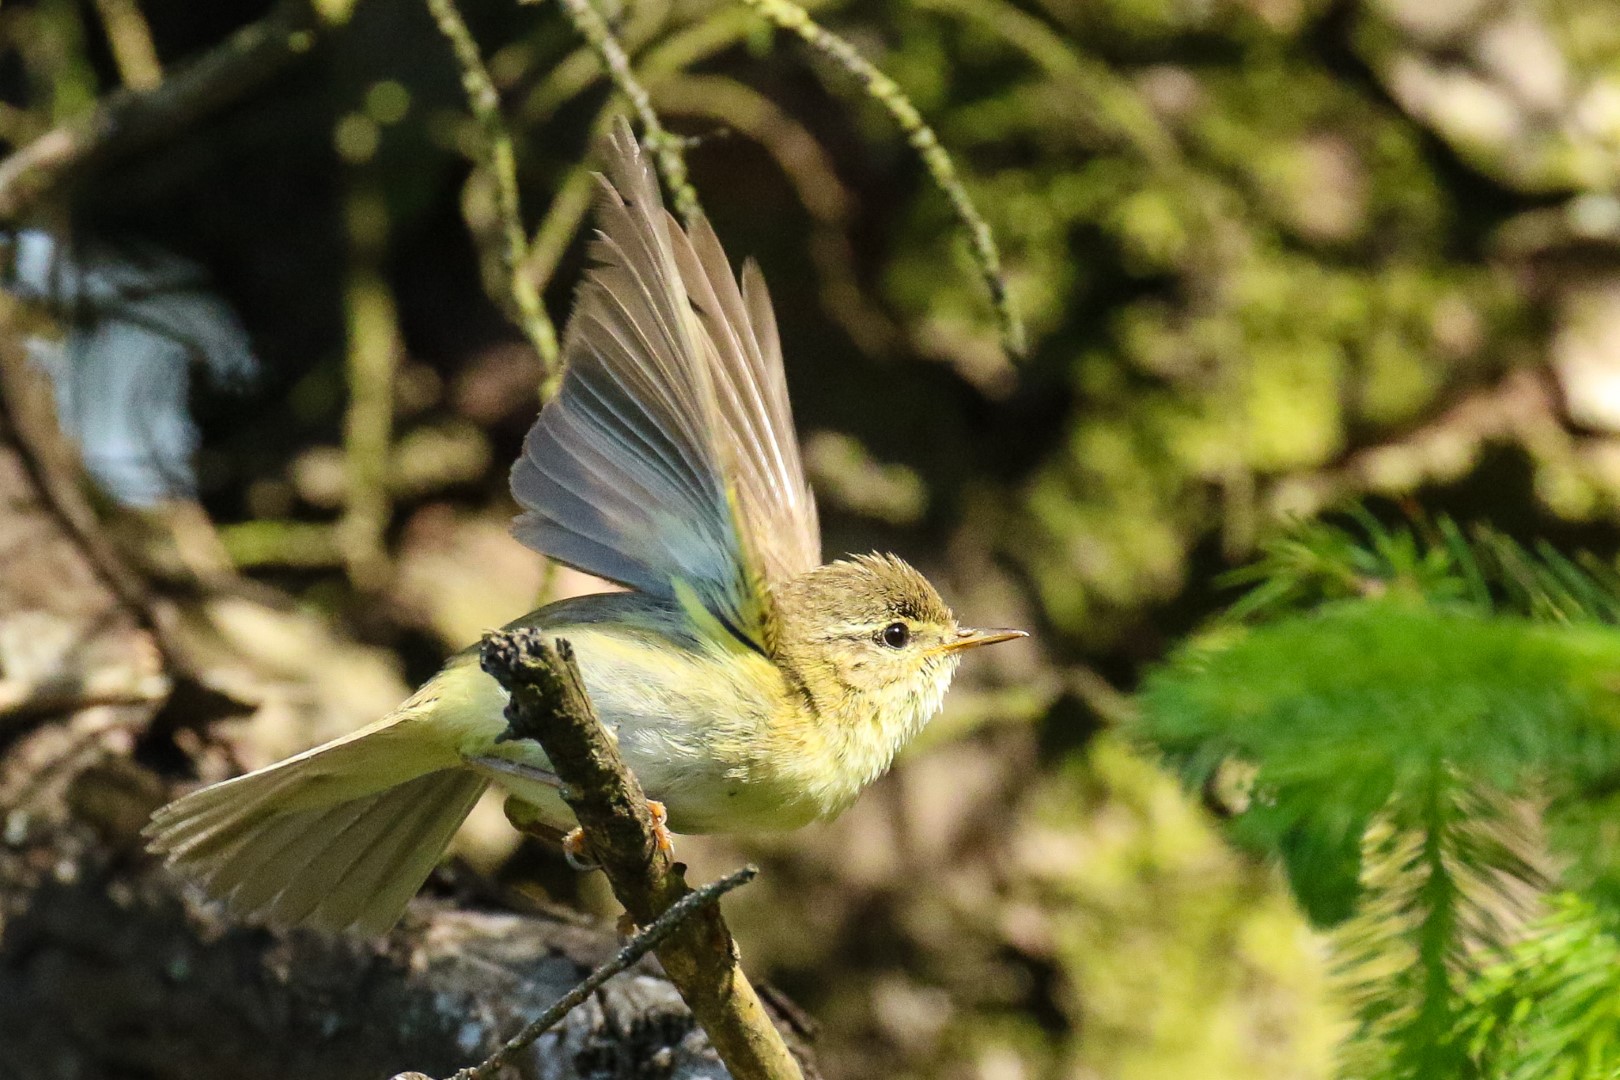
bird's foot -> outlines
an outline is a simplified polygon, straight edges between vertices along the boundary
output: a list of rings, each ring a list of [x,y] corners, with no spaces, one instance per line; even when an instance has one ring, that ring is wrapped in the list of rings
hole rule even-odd
[[[667,827],[668,813],[666,806],[661,802],[654,800],[648,800],[647,805],[657,849],[666,854],[673,853],[673,835]]]
[[[588,872],[599,868],[599,864],[590,858],[588,851],[588,841],[582,828],[576,827],[563,835],[561,843],[564,856],[570,867],[579,872]],[[668,812],[664,804],[654,800],[647,800],[647,807],[657,850],[666,854],[673,853],[673,836],[667,826]]]

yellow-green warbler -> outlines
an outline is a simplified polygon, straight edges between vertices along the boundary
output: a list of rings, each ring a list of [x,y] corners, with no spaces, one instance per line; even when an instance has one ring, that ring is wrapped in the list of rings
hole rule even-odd
[[[789,829],[841,813],[936,712],[964,649],[1023,636],[1020,631],[963,629],[926,578],[896,557],[874,554],[822,565],[815,503],[803,474],[786,392],[777,329],[761,273],[750,261],[737,281],[710,225],[697,219],[686,232],[663,208],[655,177],[626,125],[608,139],[592,259],[564,340],[565,376],[558,396],[544,407],[511,474],[519,540],[554,559],[631,589],[553,603],[515,622],[571,641],[591,702],[650,797],[661,802],[675,832]],[[236,912],[278,925],[383,933],[398,919],[487,785],[497,783],[561,832],[574,824],[544,755],[533,741],[503,741],[505,694],[469,650],[460,654],[392,714],[367,728],[266,768],[192,793],[157,811],[148,829],[152,848]]]

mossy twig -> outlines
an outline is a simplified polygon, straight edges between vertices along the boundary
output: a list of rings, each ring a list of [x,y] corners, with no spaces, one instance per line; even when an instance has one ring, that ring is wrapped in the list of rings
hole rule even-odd
[[[163,74],[149,25],[135,0],[96,0],[95,6],[104,30],[109,49],[124,85],[137,91],[149,91],[162,83]]]
[[[650,96],[633,71],[625,50],[591,0],[561,0],[561,5],[576,30],[596,52],[615,86],[629,102],[644,130],[643,142],[654,155],[658,170],[669,190],[678,215],[688,225],[702,212],[696,192],[689,180],[680,138],[666,129],[652,106]]]
[[[1086,54],[1037,17],[1005,0],[916,0],[919,9],[935,11],[975,25],[1005,41],[1042,71],[1078,116],[1130,149],[1147,163],[1161,169],[1180,169],[1184,166],[1174,138],[1143,99],[1140,91],[1106,64]]]
[[[350,253],[345,298],[347,330],[346,372],[349,397],[344,428],[346,500],[336,537],[352,583],[364,591],[379,590],[388,575],[384,537],[393,505],[387,483],[389,455],[393,436],[393,392],[401,345],[393,293],[381,270],[386,257],[388,218],[381,193],[368,175],[351,176],[345,211]]]
[[[528,251],[516,176],[516,160],[512,137],[502,116],[498,94],[474,39],[453,0],[427,0],[427,5],[439,29],[450,44],[461,72],[463,91],[480,132],[479,149],[482,166],[493,183],[495,208],[502,239],[500,262],[505,275],[508,301],[515,320],[542,361],[544,382],[550,384],[560,378],[558,337],[554,325],[546,312],[536,282],[525,273]]]
[[[644,792],[621,758],[615,741],[596,718],[568,643],[534,628],[494,633],[484,640],[482,667],[510,693],[508,738],[536,739],[564,785],[563,796],[587,836],[589,851],[602,868],[620,902],[637,925],[649,927],[691,892],[684,879],[684,870],[658,845]],[[657,950],[660,962],[735,1080],[800,1080],[803,1074],[740,967],[736,945],[717,906],[709,905],[674,927]]]
[[[559,60],[540,76],[515,111],[525,129],[550,121],[558,109],[593,87],[607,73],[597,50],[588,43],[583,44]],[[666,31],[671,20],[670,0],[639,0],[635,4],[623,5],[624,17],[614,29],[614,36],[626,54],[637,57],[636,65],[639,81],[651,88],[642,50]]]
[[[933,131],[899,85],[866,59],[847,41],[817,24],[803,7],[791,0],[742,0],[776,26],[792,32],[854,76],[866,93],[890,114],[921,158],[934,182],[946,196],[970,240],[973,255],[990,294],[999,322],[1003,346],[1010,355],[1022,355],[1026,346],[1023,326],[1009,295],[998,249],[992,232],[963,185],[950,158]]]

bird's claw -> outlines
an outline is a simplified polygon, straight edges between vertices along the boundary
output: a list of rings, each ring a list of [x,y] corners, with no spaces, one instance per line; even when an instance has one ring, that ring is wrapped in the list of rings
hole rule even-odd
[[[589,872],[599,868],[599,864],[590,858],[588,851],[588,841],[582,828],[576,827],[563,836],[561,844],[565,859],[570,867],[579,872]],[[647,807],[657,850],[668,855],[673,852],[673,836],[667,826],[668,812],[664,804],[654,800],[647,800]]]
[[[584,873],[598,869],[599,865],[586,855],[588,845],[583,828],[575,827],[564,834],[561,843],[562,850],[565,860],[571,868],[578,872]]]
[[[673,852],[673,836],[667,827],[668,813],[667,809],[663,803],[655,800],[647,800],[647,806],[657,849],[661,852],[668,854]]]

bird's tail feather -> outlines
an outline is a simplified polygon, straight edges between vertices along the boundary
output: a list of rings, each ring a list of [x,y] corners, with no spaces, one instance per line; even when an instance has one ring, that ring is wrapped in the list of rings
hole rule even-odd
[[[193,793],[157,811],[146,831],[153,851],[164,854],[169,864],[241,915],[279,926],[308,926],[333,932],[351,928],[370,936],[388,931],[427,877],[489,781],[462,766],[452,750],[422,737],[424,716],[411,709],[414,702],[381,723],[272,766]]]

